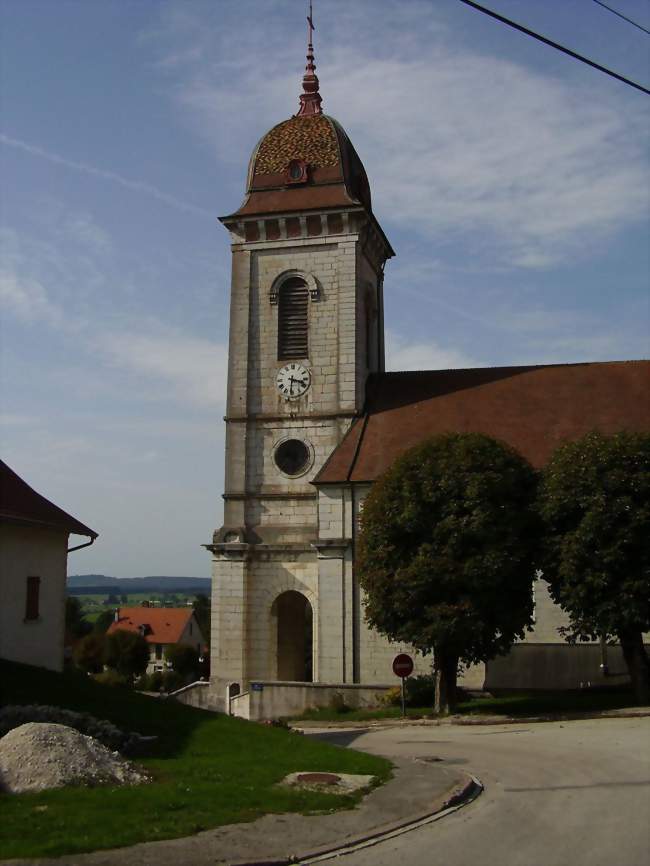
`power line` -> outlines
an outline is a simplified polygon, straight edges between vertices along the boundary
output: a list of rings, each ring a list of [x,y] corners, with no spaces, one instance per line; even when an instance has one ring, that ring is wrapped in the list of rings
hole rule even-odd
[[[650,89],[647,88],[599,64],[541,35],[510,20],[487,8],[480,5],[472,0],[459,0],[464,3],[505,24],[574,58],[638,90],[650,95]]]
[[[599,5],[625,21],[636,27],[646,33],[650,35],[650,30],[644,27],[638,23],[626,16],[621,13],[615,9],[609,6],[601,0],[592,0]]]

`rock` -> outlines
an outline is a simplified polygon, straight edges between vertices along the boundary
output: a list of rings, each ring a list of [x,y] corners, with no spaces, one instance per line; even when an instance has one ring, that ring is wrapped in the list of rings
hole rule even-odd
[[[0,739],[0,788],[11,793],[42,790],[70,785],[83,785],[87,786],[137,784],[149,781],[148,775],[121,757],[118,752],[112,752],[96,740],[64,725],[52,723],[27,723],[12,730]]]

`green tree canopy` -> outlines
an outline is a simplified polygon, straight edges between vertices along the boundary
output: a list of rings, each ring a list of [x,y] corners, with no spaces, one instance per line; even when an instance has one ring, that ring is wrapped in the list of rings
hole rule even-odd
[[[182,644],[174,644],[168,646],[165,651],[165,658],[171,665],[174,671],[184,678],[194,676],[198,676],[199,666],[199,655],[196,649],[190,645]]]
[[[104,635],[93,632],[80,639],[73,649],[73,661],[76,666],[89,673],[99,673],[103,670],[104,660]]]
[[[540,490],[540,510],[545,526],[545,574],[553,598],[570,616],[571,640],[615,636],[619,639],[639,702],[650,703],[648,658],[644,649],[642,633],[650,630],[650,435],[624,432],[609,436],[594,432],[558,449],[545,469]]]
[[[204,639],[209,644],[210,641],[211,611],[210,600],[208,596],[202,593],[198,593],[193,600],[193,607],[196,619]]]
[[[115,619],[115,613],[111,610],[103,610],[96,618],[93,627],[93,631],[101,634],[105,634],[111,624]]]
[[[92,626],[84,617],[82,604],[76,596],[66,596],[65,621],[66,631],[74,637],[82,637],[88,634],[92,630]]]
[[[124,629],[118,629],[106,636],[104,646],[104,661],[107,666],[121,674],[130,678],[140,675],[145,672],[149,659],[149,646],[144,637],[137,633],[128,631]]]
[[[530,465],[510,447],[481,434],[444,434],[431,439],[405,453],[374,485],[364,504],[357,562],[360,582],[366,594],[365,609],[368,622],[391,640],[410,643],[423,653],[433,652],[437,674],[436,711],[443,712],[454,706],[457,665],[481,662],[508,651],[515,640],[523,636],[532,616],[532,586],[539,525],[534,509],[537,475]]]

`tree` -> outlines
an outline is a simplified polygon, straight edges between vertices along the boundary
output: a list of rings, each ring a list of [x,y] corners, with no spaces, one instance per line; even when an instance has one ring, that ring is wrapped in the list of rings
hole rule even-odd
[[[537,477],[531,466],[509,446],[480,434],[446,434],[434,437],[405,453],[374,485],[364,504],[357,562],[360,582],[366,594],[365,610],[368,623],[393,641],[408,642],[424,654],[433,652],[436,677],[435,711],[444,713],[454,708],[458,665],[482,662],[508,651],[517,638],[522,638],[533,617],[532,586],[538,538],[538,519],[533,508]]]
[[[642,636],[650,627],[650,435],[624,432],[609,436],[594,432],[558,448],[544,471],[540,492],[540,511],[545,527],[545,551],[544,570],[552,598],[568,613],[570,620],[569,641],[616,637],[619,641],[639,703],[650,703],[650,667]]]
[[[211,611],[210,600],[207,595],[201,593],[194,596],[193,607],[196,619],[205,641],[209,644],[210,640],[211,618]]]
[[[115,615],[113,611],[109,610],[105,610],[100,613],[95,620],[93,629],[96,633],[105,634],[111,624],[115,619]]]
[[[108,667],[127,677],[132,678],[145,672],[149,659],[149,645],[142,635],[122,629],[118,629],[107,635],[105,640],[104,661]]]
[[[199,667],[199,655],[196,649],[190,645],[182,644],[172,644],[167,647],[165,651],[165,658],[171,665],[174,671],[183,677],[194,677],[198,675]]]
[[[77,597],[73,596],[66,596],[65,623],[66,631],[73,637],[78,638],[88,634],[92,629],[92,625],[84,618],[82,605]]]
[[[76,666],[89,673],[98,673],[103,670],[104,660],[104,635],[93,632],[83,637],[74,647],[72,654],[73,660]]]

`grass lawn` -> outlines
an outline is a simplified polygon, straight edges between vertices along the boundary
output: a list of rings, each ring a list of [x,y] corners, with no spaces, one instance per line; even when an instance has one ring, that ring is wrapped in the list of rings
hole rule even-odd
[[[384,759],[324,744],[281,729],[267,727],[98,684],[79,674],[58,674],[31,667],[0,661],[0,704],[42,703],[89,712],[126,730],[159,737],[138,761],[155,777],[152,784],[131,787],[69,788],[22,795],[0,794],[0,856],[6,858],[64,855],[186,835],[223,824],[251,820],[267,812],[320,812],[353,805],[357,798],[283,790],[275,784],[288,773],[307,770],[373,774],[384,782],[390,775],[390,763]]]
[[[538,692],[517,693],[496,697],[476,698],[458,703],[457,712],[464,715],[494,715],[520,718],[558,714],[565,715],[594,712],[635,706],[633,692],[626,689],[613,688],[572,691]],[[342,712],[327,708],[309,711],[301,716],[301,719],[319,721],[368,721],[401,717],[401,707],[388,707],[374,710],[351,710]],[[409,718],[432,717],[431,707],[407,707],[406,712]]]

